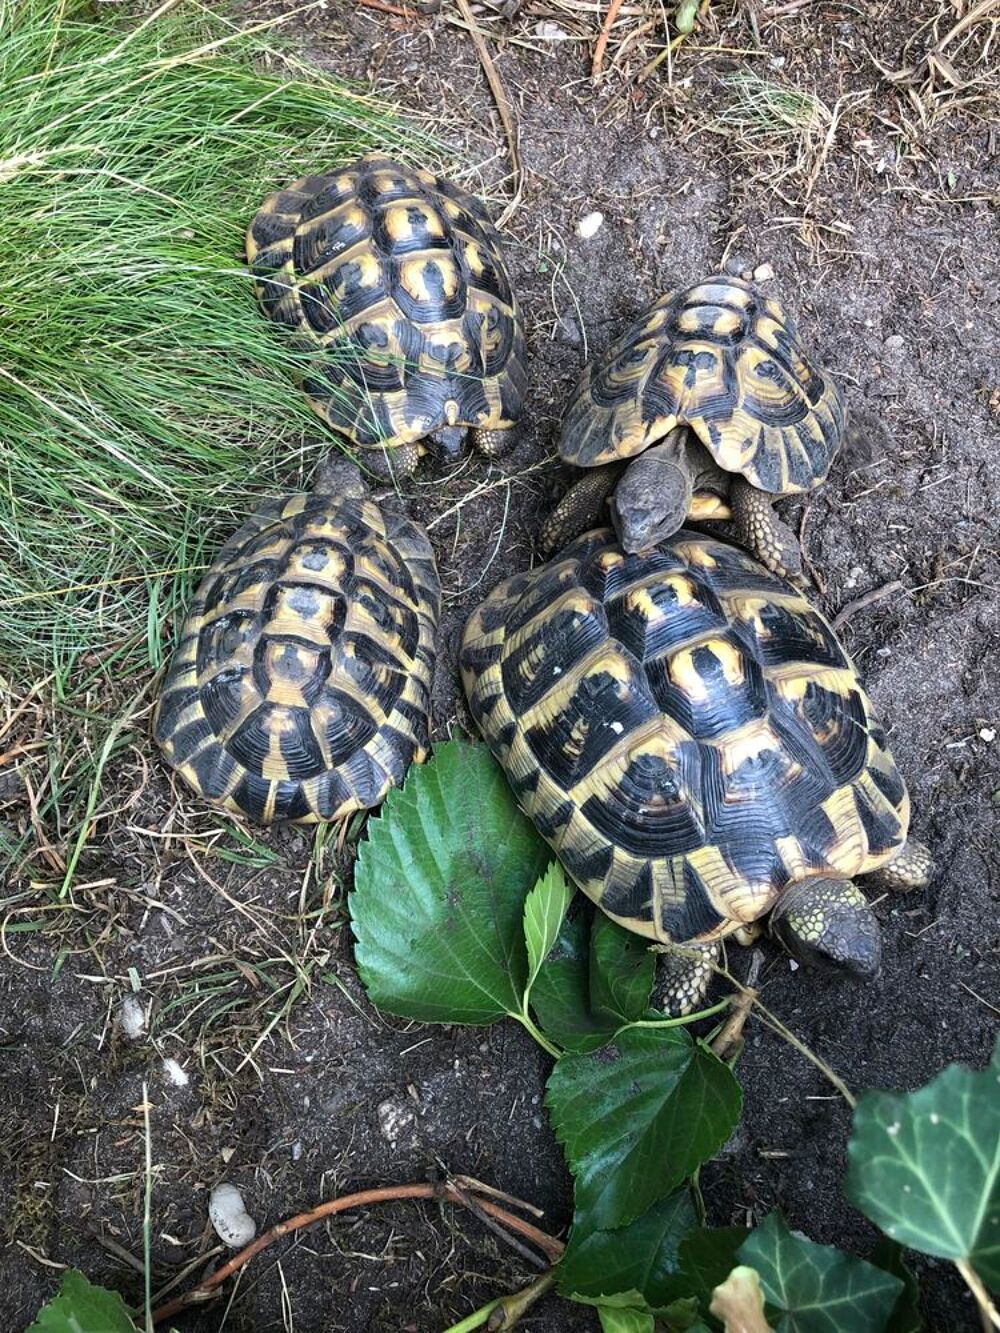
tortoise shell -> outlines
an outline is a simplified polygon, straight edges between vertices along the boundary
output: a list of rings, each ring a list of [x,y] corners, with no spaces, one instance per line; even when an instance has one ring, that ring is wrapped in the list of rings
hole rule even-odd
[[[264,823],[279,819],[312,822],[332,820],[379,803],[391,787],[401,782],[411,761],[424,759],[428,738],[428,708],[441,592],[432,551],[424,530],[368,501],[312,493],[290,495],[266,504],[225,544],[196,594],[165,681],[153,731],[169,762],[195,791],[211,803]]]
[[[252,222],[246,240],[248,262],[258,278],[258,297],[266,315],[295,331],[297,343],[321,352],[303,381],[316,413],[362,448],[411,444],[446,424],[505,430],[520,416],[526,388],[526,347],[520,314],[502,255],[500,239],[482,202],[445,180],[375,155],[334,174],[304,177],[268,198]]]
[[[803,351],[794,322],[777,301],[764,298],[744,281],[719,275],[691,288],[662,296],[604,356],[586,367],[562,423],[559,454],[569,464],[590,467],[635,456],[679,425],[688,425],[725,471],[741,474],[758,489],[777,494],[807,491],[822,483],[844,435],[845,411],[840,389]]]
[[[823,617],[786,583],[738,549],[683,529],[672,541],[641,555],[625,556],[608,528],[577,538],[554,561],[501,583],[472,616],[464,633],[460,663],[470,710],[524,809],[585,893],[629,929],[664,942],[710,941],[764,915],[789,883],[812,873],[865,874],[893,860],[906,838],[909,798],[854,667]]]

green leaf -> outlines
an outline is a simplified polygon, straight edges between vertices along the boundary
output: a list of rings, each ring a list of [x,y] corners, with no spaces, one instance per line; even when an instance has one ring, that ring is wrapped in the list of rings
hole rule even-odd
[[[528,957],[528,976],[525,993],[530,992],[545,959],[555,944],[575,890],[569,883],[559,863],[554,860],[525,899],[523,928]]]
[[[650,951],[648,941],[625,929],[598,910],[593,917],[590,944],[590,1009],[599,1020],[607,1016],[614,1020],[629,1022],[645,1018],[655,975],[656,957]]]
[[[65,1273],[58,1294],[40,1310],[28,1333],[136,1333],[136,1327],[121,1297],[116,1293],[90,1283],[82,1273],[71,1269]]]
[[[522,929],[525,895],[546,869],[552,854],[515,803],[501,771],[484,746],[452,741],[437,747],[429,763],[412,767],[404,787],[390,792],[379,818],[369,821],[369,839],[361,846],[350,903],[359,971],[373,1003],[390,1012],[421,1021],[482,1024],[519,1011],[528,968]]]
[[[954,1063],[924,1087],[909,1093],[865,1092],[855,1111],[845,1192],[850,1200],[892,1239],[930,1255],[968,1263],[993,1290],[1000,1288],[1000,1039],[989,1067],[979,1072]]]
[[[906,1263],[902,1246],[883,1236],[874,1249],[868,1260],[877,1267],[899,1278],[903,1285],[884,1333],[923,1333],[925,1325],[919,1308],[920,1292],[916,1279]]]
[[[678,1257],[680,1271],[687,1290],[697,1298],[703,1310],[708,1311],[714,1289],[724,1282],[734,1268],[738,1266],[737,1254],[750,1233],[749,1228],[734,1226],[721,1228],[700,1228],[689,1233],[680,1243]]]
[[[576,1181],[575,1200],[587,1230],[608,1230],[630,1223],[673,1190],[727,1140],[739,1117],[741,1102],[740,1088],[729,1068],[702,1044],[695,1044],[684,1029],[629,1027],[620,1030],[612,1043],[591,1054],[566,1053],[557,1063],[548,1080],[546,1099],[556,1136],[563,1146]]]
[[[601,1017],[592,1014],[590,1006],[590,927],[592,914],[588,908],[564,920],[554,943],[542,966],[531,992],[531,1006],[544,1031],[564,1050],[579,1052],[592,1051],[607,1043],[622,1023],[608,1015]]]
[[[772,1213],[754,1230],[738,1251],[738,1261],[757,1270],[769,1307],[782,1312],[775,1333],[882,1333],[903,1287],[901,1280],[862,1260],[831,1247],[816,1244],[790,1231],[779,1213]]]
[[[620,1309],[600,1305],[598,1312],[602,1333],[654,1333],[655,1323],[653,1316],[641,1310],[624,1308]]]
[[[629,1225],[613,1230],[594,1230],[587,1227],[587,1214],[577,1214],[567,1245],[556,1271],[560,1293],[565,1296],[601,1299],[620,1293],[636,1292],[649,1308],[661,1307],[690,1291],[678,1289],[675,1279],[678,1267],[678,1245],[695,1224],[695,1210],[687,1188],[678,1190],[650,1208]]]

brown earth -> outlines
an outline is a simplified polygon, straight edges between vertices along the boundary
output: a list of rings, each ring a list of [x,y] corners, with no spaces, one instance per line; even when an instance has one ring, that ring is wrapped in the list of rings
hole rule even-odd
[[[922,56],[959,16],[943,3],[716,5],[701,32],[642,84],[635,76],[661,43],[659,11],[624,7],[598,89],[587,76],[598,21],[592,6],[530,0],[512,21],[481,11],[520,134],[525,189],[506,231],[533,354],[529,428],[514,457],[495,467],[471,460],[442,481],[428,465],[408,489],[408,511],[431,525],[447,595],[433,728],[438,739],[468,726],[453,667],[466,614],[500,577],[530,564],[537,525],[565,481],[549,457],[556,425],[585,353],[602,350],[650,298],[723,266],[774,269],[764,288],[787,302],[817,357],[840,377],[856,416],[870,425],[870,453],[841,460],[824,489],[781,510],[803,535],[821,606],[830,616],[872,590],[903,585],[853,613],[841,633],[864,673],[913,796],[915,833],[935,848],[941,871],[930,892],[878,903],[886,941],[884,976],[867,990],[790,971],[787,957],[766,946],[765,1003],[853,1087],[914,1088],[951,1060],[985,1063],[997,1024],[998,972],[996,813],[1000,799],[1000,540],[997,533],[1000,293],[996,223],[997,138],[990,117],[987,21],[946,48],[964,88],[928,84]],[[569,1181],[539,1105],[548,1062],[511,1023],[487,1030],[423,1028],[373,1013],[354,975],[342,892],[346,865],[313,854],[311,833],[285,828],[238,841],[231,824],[174,795],[143,729],[109,775],[122,800],[81,862],[76,906],[53,935],[5,934],[10,956],[0,976],[0,1198],[5,1198],[0,1276],[4,1329],[24,1330],[68,1263],[140,1300],[142,1279],[95,1234],[142,1258],[145,1091],[151,1108],[152,1250],[157,1288],[206,1250],[206,1193],[222,1177],[238,1183],[255,1218],[266,1226],[347,1188],[419,1180],[436,1168],[470,1174],[542,1205],[551,1231],[569,1223]],[[270,1249],[222,1300],[177,1322],[183,1333],[441,1330],[494,1295],[522,1285],[527,1271],[473,1219],[427,1205],[403,1204],[355,1214]],[[713,1223],[755,1221],[775,1206],[810,1237],[866,1254],[875,1234],[840,1194],[850,1112],[816,1068],[763,1028],[751,1026],[739,1071],[747,1106],[738,1134],[701,1180]],[[500,210],[506,202],[504,137],[472,43],[452,12],[412,19],[334,6],[299,20],[310,54],[430,119]],[[831,132],[787,141],[715,124],[736,95],[722,80],[741,67],[812,93],[841,117]],[[976,1313],[949,1266],[915,1259],[931,1330],[974,1329]],[[128,1044],[114,1022],[133,975],[152,1014],[152,1037]],[[537,1330],[597,1329],[593,1312],[547,1298],[524,1324]],[[599,208],[606,221],[590,241],[575,234],[580,217]],[[189,1085],[177,1088],[163,1073],[168,1056],[186,1069]],[[540,23],[558,24],[579,40],[548,40]],[[915,65],[909,88],[882,76]]]

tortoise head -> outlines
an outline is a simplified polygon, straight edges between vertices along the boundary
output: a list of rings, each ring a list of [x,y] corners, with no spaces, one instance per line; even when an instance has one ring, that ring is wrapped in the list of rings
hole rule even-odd
[[[816,875],[789,885],[779,898],[771,914],[771,931],[799,961],[809,966],[839,970],[864,981],[879,975],[881,960],[881,943],[879,925],[863,893],[847,878]]]
[[[313,492],[340,498],[362,498],[369,492],[360,468],[343,454],[334,453],[321,461],[314,472]]]
[[[467,434],[467,427],[458,425],[446,424],[431,432],[429,437],[435,447],[436,454],[440,461],[445,463],[458,461],[462,456]]]
[[[628,553],[638,553],[672,537],[682,526],[690,508],[693,491],[693,476],[685,453],[671,441],[647,450],[629,464],[614,491],[610,503],[612,521],[622,547]]]

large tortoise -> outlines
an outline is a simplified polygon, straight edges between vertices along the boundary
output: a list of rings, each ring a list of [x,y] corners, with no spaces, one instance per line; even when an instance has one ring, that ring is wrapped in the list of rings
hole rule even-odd
[[[552,513],[542,533],[542,549],[550,554],[580,532],[607,520],[605,501],[624,550],[635,553],[672,536],[686,519],[732,519],[732,535],[771,569],[792,576],[800,571],[800,553],[793,532],[772,512],[771,497],[812,490],[824,480],[845,433],[845,412],[840,389],[805,353],[792,318],[776,300],[765,298],[745,281],[727,276],[718,276],[658,299],[603,357],[587,365],[563,419],[558,449],[563,461],[587,470]]]
[[[676,987],[677,1007],[692,1006],[708,979],[719,941],[770,915],[771,928],[798,957],[870,977],[880,965],[877,919],[853,879],[866,875],[893,889],[925,885],[932,871],[928,850],[908,837],[909,797],[857,672],[825,620],[792,587],[736,547],[684,530],[660,548],[637,556],[624,553],[609,528],[582,535],[550,563],[502,582],[468,620],[459,661],[470,710],[521,804],[578,886],[620,924],[661,943],[706,945]]]
[[[381,802],[390,787],[400,784],[410,763],[425,758],[440,588],[431,545],[423,528],[369,500],[357,467],[340,459],[320,466],[312,493],[294,493],[268,502],[224,545],[195,595],[165,681],[154,721],[154,733],[172,767],[208,802],[262,823],[283,819],[305,822],[332,821]]]
[[[331,174],[303,177],[267,199],[249,227],[246,242],[248,261],[257,278],[260,303],[266,315],[293,330],[297,344],[316,353],[302,384],[314,409],[329,425],[364,450],[365,466],[383,477],[412,473],[429,439],[443,457],[457,457],[469,430],[479,452],[498,457],[512,447],[526,389],[526,349],[521,317],[505,265],[500,238],[482,202],[444,179],[375,154]]]

